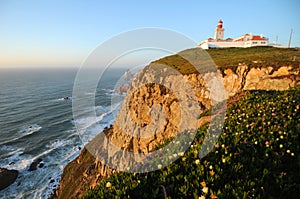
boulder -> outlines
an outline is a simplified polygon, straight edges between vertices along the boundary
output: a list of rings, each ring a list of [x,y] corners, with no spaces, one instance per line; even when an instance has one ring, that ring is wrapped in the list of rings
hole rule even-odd
[[[17,177],[19,172],[16,170],[9,170],[4,168],[0,168],[0,190],[2,190],[9,186],[13,183],[14,183]]]
[[[39,158],[35,160],[31,163],[31,164],[29,168],[29,171],[33,171],[37,169],[38,166],[40,168],[44,166],[44,165],[42,162],[41,164],[42,160],[43,159]]]

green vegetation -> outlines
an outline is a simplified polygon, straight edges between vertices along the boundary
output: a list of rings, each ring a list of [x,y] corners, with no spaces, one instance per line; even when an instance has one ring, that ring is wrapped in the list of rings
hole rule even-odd
[[[221,136],[212,151],[204,159],[199,159],[198,154],[205,135],[207,131],[207,124],[198,129],[196,138],[190,147],[184,154],[178,153],[179,159],[171,165],[156,171],[143,174],[136,174],[121,172],[113,175],[101,183],[94,189],[90,189],[83,198],[166,198],[297,198],[300,194],[300,147],[299,138],[300,121],[299,104],[300,88],[296,88],[289,91],[278,92],[272,91],[250,91],[235,103],[230,105],[227,111],[226,119]]]
[[[228,48],[210,49],[206,51],[211,57],[219,69],[231,68],[235,70],[239,63],[246,64],[250,67],[255,67],[270,66],[274,67],[288,65],[295,66],[299,66],[300,62],[300,49],[292,48],[288,48],[262,47],[253,47],[249,48]],[[165,57],[156,61],[152,62],[153,63],[165,64],[174,68],[183,74],[197,73],[194,67],[187,61],[182,57],[187,57],[187,56],[193,60],[200,60],[200,63],[202,63],[198,53],[196,52],[200,50],[199,48],[193,48],[181,52],[177,54]]]

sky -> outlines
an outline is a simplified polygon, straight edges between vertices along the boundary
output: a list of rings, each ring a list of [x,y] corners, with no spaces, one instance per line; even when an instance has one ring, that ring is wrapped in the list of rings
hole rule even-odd
[[[246,33],[262,34],[272,42],[276,40],[283,45],[287,45],[292,28],[293,34],[291,42],[291,47],[300,47],[300,14],[299,10],[300,4],[298,0],[265,0],[237,1],[230,0],[224,1],[182,1],[170,0],[135,1],[131,0],[123,1],[112,0],[108,1],[46,0],[41,1],[35,0],[0,0],[0,68],[9,67],[79,67],[82,63],[98,45],[117,34],[134,29],[146,27],[154,27],[170,29],[181,33],[185,35],[199,43],[203,40],[213,36],[218,20],[222,18],[225,31],[225,38],[230,37],[234,38]]]

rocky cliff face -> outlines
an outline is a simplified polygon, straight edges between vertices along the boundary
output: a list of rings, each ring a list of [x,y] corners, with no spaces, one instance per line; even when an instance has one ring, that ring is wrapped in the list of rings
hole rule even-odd
[[[212,74],[199,75],[201,74],[192,74],[186,75],[182,78],[175,74],[170,74],[159,77],[151,71],[151,65],[144,69],[134,80],[128,92],[123,105],[116,119],[114,126],[106,130],[102,135],[106,135],[111,143],[125,151],[132,151],[146,154],[154,150],[157,144],[162,143],[166,139],[174,137],[180,126],[181,117],[185,113],[180,109],[181,105],[193,108],[194,104],[179,104],[183,101],[186,103],[196,100],[200,108],[196,114],[200,114],[202,111],[211,107],[213,103],[207,84],[207,78]],[[222,72],[216,71],[221,78],[228,97],[233,96],[241,91],[258,89],[267,90],[286,90],[300,84],[300,67],[285,66],[277,67],[272,66],[257,68],[250,68],[246,65],[240,64],[234,72],[232,69],[227,69]],[[108,166],[104,165],[84,149],[78,157],[66,166],[62,175],[60,186],[56,193],[59,198],[72,198],[82,195],[87,188],[96,186],[96,184],[116,171]],[[120,163],[125,154],[120,154],[118,150],[112,150],[106,142],[102,147],[106,154],[100,154],[104,157],[110,156],[114,158],[113,162]],[[163,110],[165,120],[159,121],[160,116],[154,114],[153,109]],[[185,91],[195,93],[195,99],[189,99],[189,96],[175,91]],[[152,134],[143,135],[142,128],[148,126],[148,132],[152,132]],[[152,121],[157,117],[156,125],[152,125]],[[133,133],[130,135],[124,133],[124,131]],[[163,67],[160,72],[163,73],[165,69]],[[190,125],[200,125],[199,124],[188,124]],[[190,86],[187,86],[186,81]]]

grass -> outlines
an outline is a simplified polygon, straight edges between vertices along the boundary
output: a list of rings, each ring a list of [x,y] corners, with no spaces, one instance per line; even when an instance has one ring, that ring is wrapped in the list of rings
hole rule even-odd
[[[235,71],[239,64],[247,64],[250,68],[253,67],[271,66],[277,68],[275,67],[290,65],[295,67],[299,67],[300,63],[300,49],[292,48],[286,48],[264,47],[252,47],[250,48],[228,48],[210,49],[206,51],[210,56],[218,68],[222,70],[229,68],[233,69]],[[166,64],[166,65],[174,68],[183,74],[197,73],[197,71],[190,62],[189,62],[184,58],[188,57],[191,62],[195,62],[195,64],[199,64],[203,65],[207,57],[200,53],[199,54],[200,48],[193,48],[180,52],[177,54],[165,57],[156,61],[152,62],[152,64]]]
[[[299,138],[300,120],[299,106],[300,87],[287,91],[250,91],[239,100],[231,104],[227,110],[226,119],[221,136],[212,151],[201,160],[197,157],[207,130],[207,124],[198,129],[197,135],[189,149],[183,154],[178,152],[179,159],[170,165],[157,171],[147,173],[137,174],[122,172],[113,175],[103,181],[94,189],[89,189],[83,198],[87,199],[92,198],[213,198],[297,198],[300,194],[300,147]],[[175,142],[174,147],[179,144]]]

